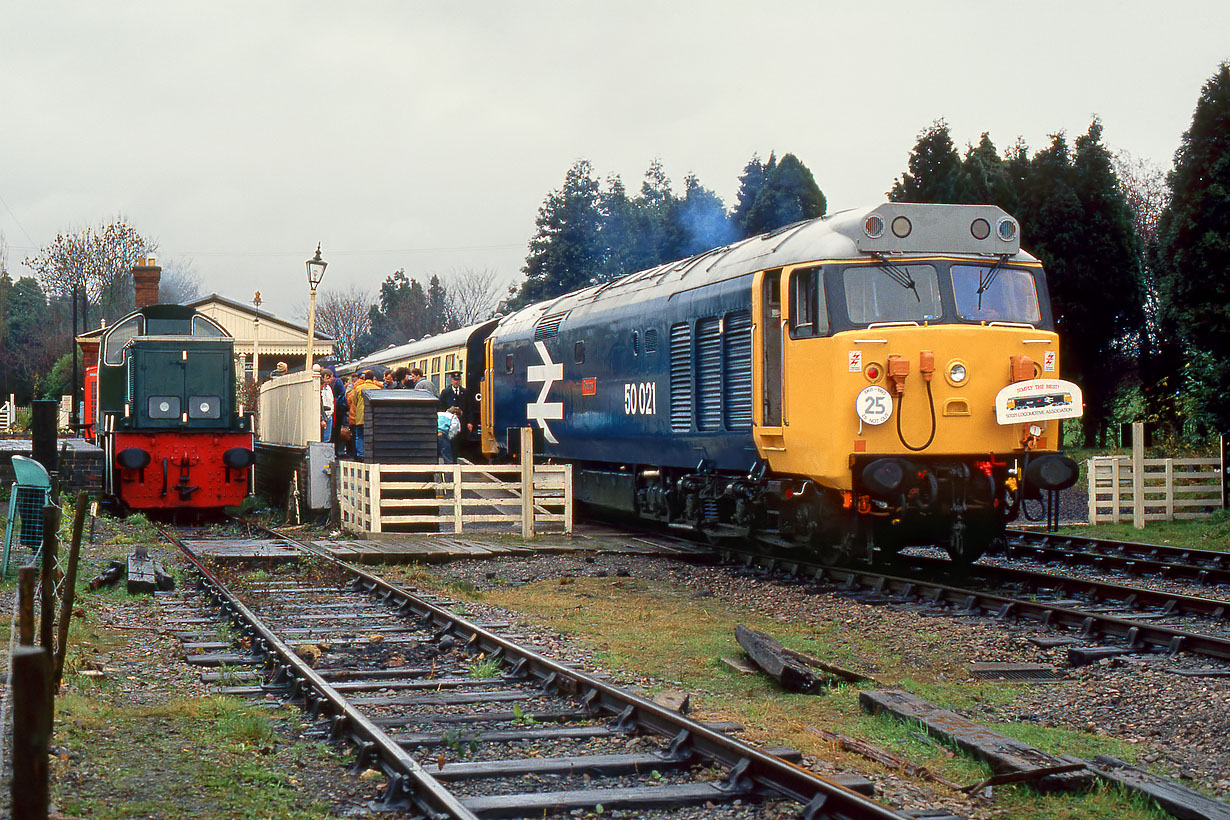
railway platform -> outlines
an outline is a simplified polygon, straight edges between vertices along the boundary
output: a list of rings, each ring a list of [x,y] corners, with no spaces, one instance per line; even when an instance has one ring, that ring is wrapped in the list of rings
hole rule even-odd
[[[69,493],[84,489],[95,495],[102,490],[103,450],[86,438],[60,438],[56,444],[61,492]],[[13,455],[32,456],[33,445],[31,438],[0,438],[0,486],[7,486],[14,481],[14,473],[11,464]]]
[[[441,533],[391,533],[371,534],[368,538],[336,540],[312,539],[312,544],[337,559],[355,564],[443,563],[458,560],[532,555],[546,553],[584,553],[666,555],[704,554],[700,548],[651,538],[639,538],[604,527],[590,524],[577,527],[573,535],[542,535],[529,542],[511,534],[486,534],[475,536],[457,536]],[[188,538],[184,541],[199,555],[227,561],[263,560],[290,560],[300,553],[276,539],[213,538],[195,539]]]

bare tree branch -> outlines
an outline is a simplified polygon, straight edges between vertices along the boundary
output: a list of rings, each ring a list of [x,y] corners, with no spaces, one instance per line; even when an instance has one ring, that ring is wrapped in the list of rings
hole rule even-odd
[[[1138,157],[1123,149],[1113,155],[1115,172],[1119,182],[1119,186],[1134,214],[1134,225],[1143,245],[1147,246],[1155,237],[1159,219],[1169,200],[1169,188],[1166,181],[1166,173],[1162,167],[1147,159]]]
[[[39,253],[24,260],[25,265],[36,272],[42,288],[49,296],[70,294],[75,286],[85,287],[88,298],[103,305],[104,311],[114,312],[113,308],[126,304],[131,287],[125,287],[130,280],[131,271],[138,259],[152,254],[157,248],[157,243],[146,239],[125,223],[122,217],[117,217],[115,222],[58,235],[51,244],[40,249]]]
[[[348,361],[354,358],[356,347],[360,338],[371,330],[369,311],[374,302],[369,292],[352,284],[344,291],[324,290],[317,296],[316,313],[316,328],[336,340],[334,355],[340,361]]]
[[[491,269],[481,269],[466,268],[450,271],[446,286],[450,316],[456,321],[459,328],[475,324],[490,318],[501,295],[501,289],[497,283],[496,272]]]
[[[192,260],[173,259],[160,262],[162,269],[160,280],[159,300],[164,303],[185,304],[201,297],[202,283],[201,278],[193,268]]]

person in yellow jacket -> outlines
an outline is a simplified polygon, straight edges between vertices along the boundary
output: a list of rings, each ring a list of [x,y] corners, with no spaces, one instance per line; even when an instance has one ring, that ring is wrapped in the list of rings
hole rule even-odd
[[[349,405],[348,418],[352,432],[356,456],[361,460],[364,455],[364,433],[365,391],[373,389],[381,389],[381,384],[375,380],[373,371],[369,369],[364,371],[351,388],[347,395]]]

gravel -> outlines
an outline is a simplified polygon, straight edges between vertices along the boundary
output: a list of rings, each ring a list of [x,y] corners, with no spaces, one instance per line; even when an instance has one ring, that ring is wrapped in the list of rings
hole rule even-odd
[[[1059,682],[1024,688],[1015,699],[1004,705],[983,705],[968,716],[985,723],[1025,723],[1078,730],[1117,739],[1139,748],[1139,764],[1226,799],[1230,797],[1230,684],[1226,678],[1183,677],[1166,671],[1167,667],[1210,667],[1213,663],[1183,656],[1112,659],[1082,668],[1066,668],[1066,647],[1038,648],[1027,640],[1037,629],[995,623],[983,618],[960,618],[895,607],[869,606],[834,592],[812,593],[793,585],[780,585],[737,569],[693,565],[666,558],[603,554],[590,558],[574,555],[547,554],[529,558],[461,561],[435,569],[450,580],[466,580],[480,589],[494,588],[496,577],[517,583],[567,576],[610,576],[625,572],[638,579],[655,580],[697,590],[729,604],[750,608],[782,621],[800,621],[819,626],[837,621],[850,636],[876,635],[883,648],[903,658],[910,675],[947,680],[970,680],[968,664],[979,661],[1046,664],[1065,670]],[[943,795],[870,766],[862,774],[876,780],[881,798],[907,809],[943,805]],[[567,638],[523,627],[538,638],[545,654],[586,664],[588,653]],[[922,636],[943,630],[945,648],[940,652]],[[467,604],[467,611],[515,617],[483,605]],[[818,770],[829,768],[823,760],[811,764]],[[958,802],[964,812],[970,815],[971,805]]]

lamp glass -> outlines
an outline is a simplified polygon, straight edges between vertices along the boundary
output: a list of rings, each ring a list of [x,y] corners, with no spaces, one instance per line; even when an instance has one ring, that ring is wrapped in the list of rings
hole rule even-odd
[[[314,290],[319,285],[323,278],[327,264],[321,257],[321,253],[319,243],[314,257],[306,262],[308,279],[310,287]]]

